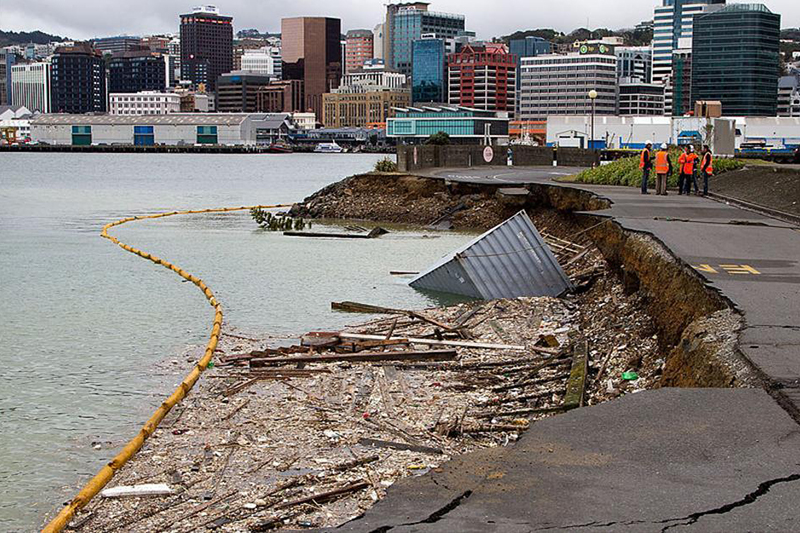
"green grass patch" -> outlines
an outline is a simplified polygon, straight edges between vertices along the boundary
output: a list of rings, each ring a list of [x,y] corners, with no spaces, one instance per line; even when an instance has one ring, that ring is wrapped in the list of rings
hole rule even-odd
[[[642,171],[639,166],[640,160],[638,156],[620,159],[611,163],[581,172],[572,181],[579,183],[606,185],[619,185],[637,187],[641,185]],[[748,163],[744,160],[715,158],[714,163],[714,175],[741,169]],[[678,159],[682,151],[675,149],[670,151],[670,158],[673,168],[673,172],[668,179],[668,185],[675,188],[678,184],[679,172]],[[655,172],[651,170],[650,183],[655,186]]]

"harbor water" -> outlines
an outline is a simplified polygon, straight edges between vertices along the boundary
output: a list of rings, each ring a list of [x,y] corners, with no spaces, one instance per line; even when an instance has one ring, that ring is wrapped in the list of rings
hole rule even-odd
[[[103,224],[127,216],[173,210],[296,202],[342,177],[369,170],[381,156],[306,154],[278,155],[64,154],[0,153],[0,278],[4,292],[0,302],[0,362],[4,380],[0,392],[0,531],[33,531],[42,525],[43,516],[70,498],[138,429],[192,365],[192,348],[205,344],[213,315],[200,291],[168,271],[126,253],[98,236]],[[421,270],[471,238],[467,235],[394,227],[389,235],[375,240],[296,239],[259,229],[246,212],[236,214],[196,215],[139,222],[114,229],[114,234],[123,241],[168,260],[205,279],[225,308],[226,329],[245,335],[295,335],[311,330],[332,330],[362,318],[330,312],[330,301],[353,300],[393,307],[423,307],[442,303],[409,288],[404,280],[389,276],[389,270]]]

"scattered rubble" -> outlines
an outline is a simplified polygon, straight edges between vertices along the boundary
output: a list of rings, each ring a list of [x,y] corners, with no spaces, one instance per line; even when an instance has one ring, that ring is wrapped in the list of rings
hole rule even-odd
[[[385,496],[386,489],[403,477],[423,475],[456,455],[479,449],[513,444],[535,421],[584,404],[594,404],[657,385],[664,363],[643,303],[638,295],[628,295],[596,251],[577,238],[562,246],[561,255],[575,259],[567,269],[580,291],[565,298],[530,298],[466,303],[446,308],[417,311],[377,308],[351,302],[348,311],[392,313],[340,332],[316,332],[295,340],[251,337],[229,332],[222,337],[215,366],[176,412],[172,413],[141,452],[114,480],[115,487],[166,483],[175,495],[97,499],[80,515],[81,531],[262,531],[335,526],[355,518]],[[635,370],[639,379],[626,382],[621,374]]]

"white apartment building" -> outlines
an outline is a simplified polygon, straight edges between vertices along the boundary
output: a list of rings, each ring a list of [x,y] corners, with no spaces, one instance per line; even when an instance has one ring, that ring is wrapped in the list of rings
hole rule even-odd
[[[113,93],[109,95],[110,101],[109,114],[114,115],[126,116],[147,115],[163,115],[175,113],[179,113],[181,108],[181,95],[174,93],[150,92],[141,92],[139,93]]]
[[[598,91],[594,106],[596,115],[615,115],[617,110],[617,58],[614,54],[581,53],[555,54],[522,58],[520,72],[521,79],[519,120],[542,120],[551,115],[584,115],[592,113],[593,103],[589,96],[590,90]]]
[[[671,115],[673,111],[673,99],[674,85],[686,86],[690,85],[685,79],[676,79],[673,70],[673,55],[678,54],[683,58],[691,54],[694,17],[699,14],[707,13],[725,7],[725,0],[663,0],[663,5],[655,8],[654,19],[652,82],[665,85],[665,113]]]
[[[11,70],[11,88],[12,100],[16,106],[24,106],[32,112],[49,113],[51,109],[51,79],[50,75],[51,65],[48,61],[35,63],[12,65]]]
[[[263,75],[268,75],[278,79],[282,79],[282,65],[281,48],[272,46],[253,50],[245,50],[241,58],[241,70]]]
[[[334,93],[360,93],[371,92],[381,90],[397,90],[405,87],[407,80],[406,75],[398,72],[393,72],[375,68],[376,69],[365,69],[345,74],[342,78],[339,88],[331,90]]]

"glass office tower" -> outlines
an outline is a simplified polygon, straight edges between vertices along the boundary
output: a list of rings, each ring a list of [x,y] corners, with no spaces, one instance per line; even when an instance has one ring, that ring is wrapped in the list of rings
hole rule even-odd
[[[413,81],[412,88],[412,102],[417,103],[441,103],[446,102],[446,45],[444,39],[425,39],[413,41],[412,77]]]
[[[694,25],[694,36],[692,52],[692,96],[694,100],[708,100],[721,101],[723,114],[727,116],[777,116],[778,79],[780,74],[780,15],[773,13],[763,4],[731,4],[722,10],[696,17]]]

